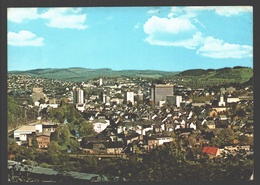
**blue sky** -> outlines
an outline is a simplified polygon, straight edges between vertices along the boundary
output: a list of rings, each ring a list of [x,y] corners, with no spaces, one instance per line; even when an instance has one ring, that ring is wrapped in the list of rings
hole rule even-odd
[[[209,6],[201,7],[197,6],[189,7],[99,7],[77,8],[8,8],[8,71],[17,70],[25,70],[43,68],[57,68],[80,67],[96,69],[97,68],[110,68],[116,70],[132,69],[143,70],[181,71],[189,69],[203,69],[242,66],[253,67],[253,8],[248,6],[223,6],[213,7]]]

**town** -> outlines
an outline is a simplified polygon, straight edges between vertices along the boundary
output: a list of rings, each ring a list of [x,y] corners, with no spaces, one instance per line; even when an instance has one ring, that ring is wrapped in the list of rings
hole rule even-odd
[[[212,171],[216,176],[211,177],[201,170],[195,170],[195,166],[211,160],[211,169],[225,168],[219,164],[229,164],[233,161],[233,168],[224,169],[226,176],[220,180],[248,180],[253,177],[254,118],[253,83],[249,84],[233,86],[212,86],[212,88],[190,87],[183,78],[176,81],[165,79],[155,81],[148,78],[106,77],[101,77],[81,82],[72,82],[15,74],[8,74],[8,181],[44,182],[55,181],[134,181],[157,180],[175,180],[192,179],[196,176],[188,176],[187,169],[181,166],[186,164],[189,168],[193,167],[198,180],[215,180],[221,177],[220,173]],[[166,175],[161,168],[167,169],[171,173],[179,170],[182,175]],[[177,159],[175,164],[172,159]]]

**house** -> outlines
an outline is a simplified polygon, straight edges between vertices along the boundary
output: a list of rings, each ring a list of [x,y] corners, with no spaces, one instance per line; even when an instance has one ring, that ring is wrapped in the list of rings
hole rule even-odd
[[[93,154],[94,153],[93,148],[93,146],[94,142],[86,142],[88,143],[84,142],[81,142],[80,144],[82,148],[82,152],[86,153],[87,154]]]
[[[212,158],[216,157],[220,155],[220,151],[218,147],[204,146],[202,149],[202,153],[205,154],[206,154],[211,158]]]
[[[213,120],[208,120],[210,121],[206,121],[206,124],[209,129],[215,129],[216,127],[215,121]]]
[[[37,134],[36,139],[38,143],[38,148],[48,148],[48,146],[50,143],[50,138],[51,132],[48,132],[44,131],[44,132]]]
[[[181,129],[176,129],[175,132],[180,134],[180,136],[188,137],[194,130],[193,128],[179,128]]]
[[[232,152],[242,150],[249,151],[250,149],[250,145],[246,145],[244,146],[225,146],[224,149],[229,151]]]
[[[132,143],[133,141],[141,139],[140,138],[140,134],[136,133],[132,133],[132,134],[125,137],[126,144]]]
[[[170,131],[168,132],[174,131],[174,125],[170,123],[166,124],[165,125],[165,131]]]
[[[46,123],[42,125],[42,131],[52,132],[56,131],[55,130],[58,126],[58,124],[52,123]]]
[[[193,128],[195,131],[197,127],[195,123],[191,122],[193,123],[190,123],[189,128]]]
[[[84,112],[86,109],[86,105],[83,103],[78,103],[77,102],[76,107],[79,111]]]
[[[173,138],[168,136],[151,136],[153,137],[148,137],[147,140],[148,150],[151,150],[155,148],[160,145],[162,145],[167,142],[172,142],[173,140]]]
[[[161,125],[157,124],[154,124],[153,126],[153,130],[156,135],[161,135],[162,133],[162,129]]]
[[[221,121],[228,120],[227,116],[225,115],[219,115],[219,118]]]
[[[137,141],[133,141],[133,142],[128,144],[124,149],[124,153],[128,154],[133,153],[137,153],[141,154],[139,153],[143,154],[146,153],[148,149],[147,150],[147,145],[142,142],[144,141],[140,141],[136,140]]]
[[[149,138],[147,142],[148,148],[149,151],[156,148],[158,145],[159,147],[159,140],[158,140],[155,138]]]
[[[101,154],[99,153],[106,154],[121,154],[123,151],[123,142],[101,142],[97,143],[93,143],[93,152],[97,154]]]
[[[93,124],[93,128],[95,132],[99,133],[106,129],[107,126],[110,125],[110,121],[109,120],[106,120],[102,121],[98,121],[94,123]]]

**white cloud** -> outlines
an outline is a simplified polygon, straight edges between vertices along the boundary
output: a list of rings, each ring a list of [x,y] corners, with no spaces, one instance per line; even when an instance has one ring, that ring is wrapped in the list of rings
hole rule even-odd
[[[171,11],[168,15],[168,17],[175,17],[184,18],[188,19],[193,18],[197,16],[198,12],[207,10],[211,10],[213,9],[209,7],[199,6],[189,6],[187,7],[173,7],[172,6]]]
[[[197,18],[195,18],[193,19],[194,23],[198,24],[202,27],[205,28],[205,24],[204,26]]]
[[[215,9],[215,13],[217,13],[217,14],[222,16],[226,16],[229,17],[227,16],[237,15],[241,13],[252,12],[253,10],[253,8],[248,6],[232,6],[228,7],[230,6],[226,6],[224,7],[216,7]]]
[[[153,34],[157,32],[166,32],[174,34],[177,34],[181,32],[186,31],[194,30],[196,28],[192,24],[188,19],[174,18],[160,18],[156,16],[153,16],[147,20],[143,27],[146,34]]]
[[[197,16],[198,14],[199,13],[203,11],[213,11],[217,14],[221,16],[228,16],[237,15],[241,13],[253,12],[253,8],[249,6],[188,6],[186,7],[173,7],[172,6],[171,11],[168,15],[168,17],[178,17],[193,18]]]
[[[44,38],[38,37],[33,33],[29,31],[25,30],[22,30],[17,33],[13,32],[8,32],[8,37],[7,35],[8,41],[8,45],[17,46],[42,46]]]
[[[152,9],[147,12],[149,14],[156,14],[160,12],[160,10],[158,9]]]
[[[37,8],[9,8],[8,11],[8,20],[17,23],[21,23],[26,20],[39,19],[47,20],[49,22],[45,25],[48,25],[50,27],[61,28],[82,29],[86,29],[87,25],[84,24],[86,20],[87,15],[85,14],[79,13],[83,10],[80,8],[53,8],[47,9],[47,11],[43,13],[39,13]]]
[[[205,57],[218,58],[236,58],[253,57],[253,51],[252,46],[248,45],[242,45],[229,43],[222,40],[212,37],[205,37],[202,32],[198,30],[198,25],[203,28],[206,27],[199,21],[198,16],[202,11],[210,11],[214,12],[219,15],[223,16],[227,16],[236,15],[242,12],[252,12],[252,8],[243,6],[235,7],[221,7],[199,6],[193,6],[191,7],[172,7],[171,11],[168,15],[168,18],[160,18],[156,16],[149,18],[143,26],[144,31],[147,35],[145,41],[152,45],[167,46],[184,47],[188,49],[197,49],[197,54]]]
[[[202,43],[203,39],[200,32],[197,32],[189,38],[178,40],[178,39],[170,41],[168,40],[157,39],[152,36],[148,36],[145,40],[146,41],[150,44],[152,45],[167,46],[184,47],[188,49],[194,49]]]
[[[253,55],[253,50],[252,46],[247,45],[243,45],[226,43],[223,40],[217,39],[211,36],[212,37],[207,37],[204,41],[204,45],[200,47],[197,51],[197,54],[207,57],[214,58],[239,58],[252,57]]]
[[[50,27],[61,28],[82,29],[86,29],[87,27],[84,23],[86,19],[86,14],[78,14],[78,13],[80,9],[66,8],[51,8],[46,12],[41,15],[41,18],[49,20],[50,21],[46,24]]]
[[[202,38],[201,33],[197,31],[196,27],[191,23],[189,19],[183,18],[160,18],[156,16],[152,16],[143,26],[144,32],[148,35],[146,39],[144,40],[146,41],[152,45],[171,46],[177,46],[184,47],[189,49],[193,49],[197,46],[202,42]]]
[[[22,23],[24,20],[29,19],[37,19],[39,18],[39,14],[37,12],[37,8],[8,8],[7,11],[8,16],[7,14],[7,16],[8,20],[16,23]]]

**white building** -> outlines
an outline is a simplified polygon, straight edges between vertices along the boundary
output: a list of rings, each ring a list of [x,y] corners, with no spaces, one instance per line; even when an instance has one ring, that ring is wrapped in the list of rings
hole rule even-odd
[[[103,103],[107,103],[107,95],[105,94],[103,94]]]
[[[159,100],[159,107],[163,107],[163,105],[167,102],[165,100],[161,100],[160,102]]]
[[[222,95],[221,94],[220,99],[218,106],[222,107],[222,106],[226,107],[225,106],[224,96]]]
[[[37,124],[35,125],[25,125],[18,129],[14,131],[14,139],[21,141],[27,141],[27,135],[31,135],[33,132],[37,132],[38,133],[42,132],[42,126],[41,124]]]
[[[126,99],[127,103],[129,101],[132,103],[134,103],[134,92],[127,92],[126,95]]]
[[[194,129],[195,131],[196,129],[196,123],[195,125],[192,121],[192,123],[190,123],[189,127]]]
[[[103,84],[103,79],[101,77],[99,80],[99,86],[102,86]]]
[[[77,103],[83,104],[84,102],[84,91],[83,90],[78,88],[77,91]]]
[[[79,111],[84,112],[86,109],[86,107],[84,103],[80,103],[76,104],[76,107]]]
[[[161,144],[168,142],[172,142],[173,140],[173,138],[171,137],[165,137],[161,136],[163,137],[157,137],[157,140],[159,140],[159,145],[163,145]]]
[[[178,95],[176,97],[176,106],[179,107],[180,107],[180,105],[182,101],[182,96]]]
[[[103,121],[105,122],[99,122],[101,121],[94,123],[93,124],[93,128],[95,132],[99,133],[103,131],[109,124],[110,126],[110,121],[108,120]]]
[[[227,99],[227,103],[235,103],[240,101],[240,99],[239,98],[229,97]]]

